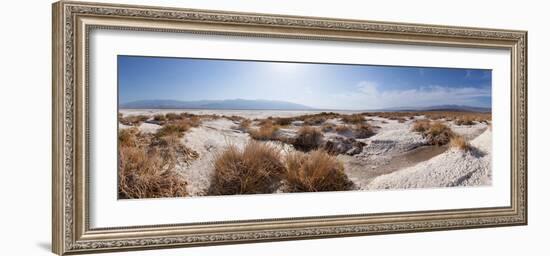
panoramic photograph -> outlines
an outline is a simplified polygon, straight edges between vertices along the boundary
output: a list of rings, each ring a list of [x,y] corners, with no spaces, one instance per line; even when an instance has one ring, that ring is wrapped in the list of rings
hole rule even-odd
[[[492,70],[457,68],[387,66],[325,63],[313,63],[131,56],[119,55],[118,61],[118,199],[130,199],[342,191],[373,191],[476,186],[490,186],[492,178],[491,168],[492,134],[491,98]]]

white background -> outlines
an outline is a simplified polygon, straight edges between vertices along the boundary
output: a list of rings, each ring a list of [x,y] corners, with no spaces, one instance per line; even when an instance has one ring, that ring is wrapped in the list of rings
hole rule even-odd
[[[510,140],[497,138],[510,138],[510,52],[506,50],[475,49],[420,46],[276,39],[178,34],[160,36],[154,32],[99,30],[90,33],[90,123],[91,127],[90,174],[90,227],[140,226],[162,224],[295,217],[390,212],[472,208],[510,206]],[[493,163],[491,186],[383,191],[368,191],[231,196],[192,198],[176,198],[156,200],[117,200],[116,151],[117,122],[115,113],[117,109],[117,54],[130,55],[267,60],[292,60],[322,63],[344,63],[389,65],[484,68],[492,70],[493,118],[493,155],[498,156]]]
[[[529,226],[360,237],[223,246],[123,253],[119,255],[345,255],[383,254],[388,255],[468,255],[472,254],[501,255],[545,255],[549,252],[544,243],[548,241],[548,229],[550,225],[550,207],[548,203],[550,174],[545,161],[549,139],[547,131],[550,88],[550,79],[546,76],[550,54],[550,35],[544,25],[550,22],[544,1],[473,1],[465,0],[449,2],[419,0],[415,1],[314,1],[267,0],[261,1],[182,1],[119,1],[117,2],[163,5],[176,5],[197,8],[365,19],[404,22],[429,23],[529,30]],[[0,124],[1,176],[0,192],[2,207],[0,214],[0,234],[2,243],[0,255],[50,255],[51,182],[51,84],[50,1],[11,1],[4,3],[0,23],[2,27],[0,89],[0,112],[2,119]]]

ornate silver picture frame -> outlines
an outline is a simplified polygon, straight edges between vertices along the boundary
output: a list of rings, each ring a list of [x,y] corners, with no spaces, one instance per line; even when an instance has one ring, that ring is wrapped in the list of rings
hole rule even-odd
[[[60,1],[53,5],[53,52],[52,69],[53,125],[52,194],[53,198],[52,241],[53,251],[59,255],[94,252],[243,243],[398,233],[523,225],[527,225],[527,32],[497,29],[473,28],[310,17],[286,16],[267,14],[224,12],[218,11]],[[99,30],[157,32],[160,38],[165,33],[188,33],[200,35],[219,35],[249,38],[264,38],[295,39],[307,41],[326,41],[488,49],[502,49],[510,52],[509,80],[510,106],[510,134],[499,140],[510,140],[509,205],[491,207],[369,213],[340,215],[324,215],[277,218],[127,226],[95,228],[90,225],[92,216],[90,186],[90,140],[91,124],[89,103],[92,97],[102,96],[90,93],[90,62],[95,61],[89,56],[90,32]]]

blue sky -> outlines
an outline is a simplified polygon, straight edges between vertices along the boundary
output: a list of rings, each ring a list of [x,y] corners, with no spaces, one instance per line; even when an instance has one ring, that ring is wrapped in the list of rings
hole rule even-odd
[[[139,100],[179,100],[184,101],[238,99],[256,99],[288,101],[316,108],[362,110],[397,107],[417,107],[452,104],[485,107],[491,107],[491,87],[492,75],[490,70],[445,68],[326,64],[270,62],[225,60],[124,56],[118,56],[119,102],[124,103]]]

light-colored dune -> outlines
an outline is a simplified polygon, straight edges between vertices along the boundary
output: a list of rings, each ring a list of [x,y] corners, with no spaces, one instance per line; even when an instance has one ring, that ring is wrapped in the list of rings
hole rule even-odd
[[[160,129],[162,126],[156,124],[143,122],[145,123],[142,123],[138,126],[136,127],[141,131],[139,132],[148,133],[156,133],[158,129]],[[121,129],[127,129],[132,127],[134,126],[126,125],[119,123],[118,128]]]
[[[186,132],[184,136],[181,140],[182,144],[199,153],[199,157],[188,165],[177,165],[175,169],[182,174],[188,182],[187,191],[191,196],[201,195],[207,191],[210,185],[210,180],[213,174],[214,168],[213,166],[215,157],[230,145],[235,146],[241,150],[251,138],[248,134],[236,129],[237,123],[224,118],[214,120],[204,121],[199,127],[193,128]],[[273,141],[263,142],[278,148],[283,152],[289,152],[293,150],[292,146]]]
[[[351,133],[347,135],[328,130],[324,134],[324,141],[350,143],[346,139],[360,144],[354,153],[340,153],[336,156],[344,165],[346,174],[354,183],[356,189],[369,190],[442,187],[455,186],[491,185],[491,132],[486,123],[477,123],[467,126],[460,126],[448,121],[441,120],[455,132],[470,141],[474,148],[473,152],[465,152],[445,147],[429,146],[426,138],[411,129],[415,120],[425,118],[421,115],[401,122],[377,116],[367,116],[366,121],[374,127],[375,134],[367,138],[357,138]],[[198,153],[198,158],[189,162],[179,162],[174,169],[183,175],[188,184],[187,191],[192,196],[204,195],[208,190],[214,170],[214,158],[231,144],[242,149],[251,138],[248,133],[239,128],[239,121],[233,121],[220,116],[239,116],[247,118],[285,117],[316,113],[309,111],[281,111],[211,110],[120,110],[124,116],[142,114],[151,116],[155,114],[173,112],[177,113],[186,112],[201,115],[217,114],[220,118],[204,117],[201,124],[186,131],[181,139],[182,144]],[[295,121],[290,125],[282,126],[278,132],[278,137],[291,139],[297,136],[298,130],[304,125],[302,121]],[[284,155],[295,150],[292,145],[275,140],[262,142],[279,148]],[[161,126],[147,121],[137,126],[142,133],[155,133]],[[346,125],[339,117],[325,120],[325,124]],[[252,121],[251,128],[256,130],[260,127],[258,121]],[[119,123],[119,130],[131,127]],[[320,130],[323,125],[313,125]]]
[[[377,177],[364,187],[369,190],[378,189],[395,189],[418,188],[448,187],[452,186],[483,185],[491,185],[491,130],[487,129],[487,130],[470,142],[474,149],[470,152],[466,152],[456,149],[450,149],[443,153],[427,161],[419,163],[411,167],[388,174]]]
[[[215,155],[225,148],[229,145],[234,145],[241,148],[245,145],[249,138],[248,134],[232,129],[235,123],[226,119],[223,118],[209,121],[204,121],[199,127],[190,129],[181,140],[183,144],[200,154],[198,158],[188,165],[180,165],[176,166],[176,170],[182,174],[188,182],[187,191],[191,196],[199,195],[207,191],[210,184],[210,178],[212,175],[214,159]]]
[[[373,118],[373,124],[381,127],[375,135],[366,140],[370,143],[363,148],[363,152],[357,157],[372,155],[391,155],[405,152],[422,145],[426,144],[426,140],[421,134],[412,132],[411,131],[412,120],[408,120],[403,123],[393,120],[384,120],[385,123],[380,122],[384,119],[378,118]]]
[[[158,129],[160,129],[162,126],[156,124],[148,123],[142,123],[141,125],[140,123],[139,129],[141,132],[148,133],[156,133]]]

